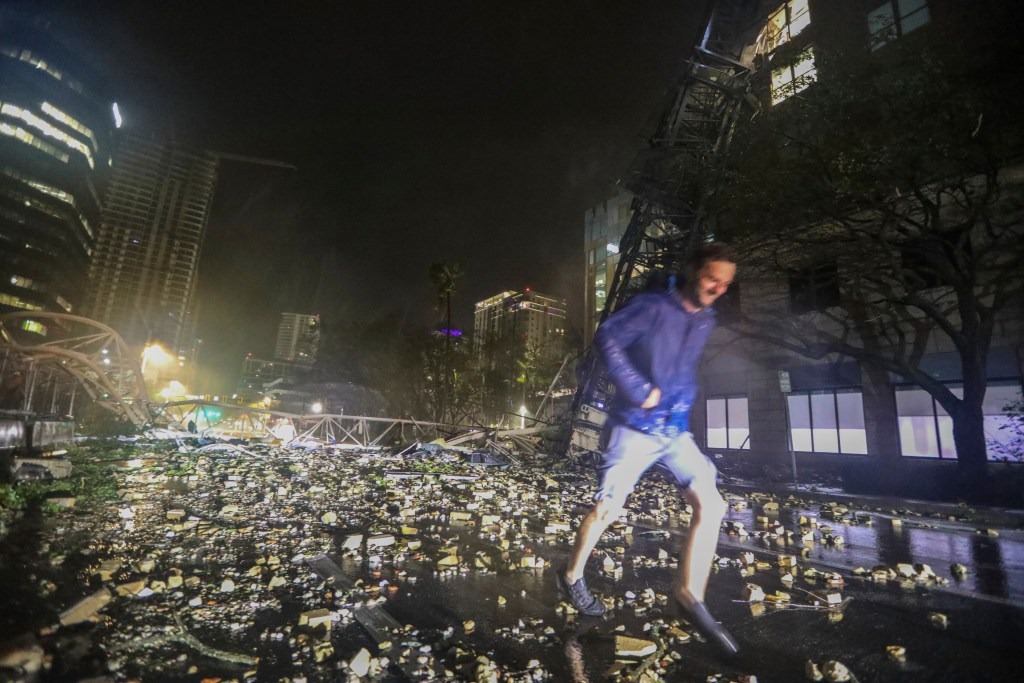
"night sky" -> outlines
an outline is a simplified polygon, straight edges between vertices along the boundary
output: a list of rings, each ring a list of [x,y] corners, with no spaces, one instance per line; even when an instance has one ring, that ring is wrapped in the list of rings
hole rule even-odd
[[[326,320],[388,315],[426,326],[439,320],[427,269],[434,260],[454,260],[466,271],[452,302],[456,325],[471,329],[473,302],[507,289],[531,288],[567,299],[572,324],[580,325],[583,281],[583,224],[585,211],[615,193],[615,185],[652,129],[694,41],[704,2],[680,0],[610,1],[604,0],[373,2],[32,2],[104,70],[128,123],[166,128],[187,145],[293,164],[297,171],[225,161],[201,263],[199,332],[207,341],[206,361],[223,365],[221,382],[233,381],[244,353],[270,354],[280,311],[320,312]]]

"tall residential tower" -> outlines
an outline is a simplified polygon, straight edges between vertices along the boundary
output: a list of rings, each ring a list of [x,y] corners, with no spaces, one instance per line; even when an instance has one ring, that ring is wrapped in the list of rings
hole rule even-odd
[[[281,321],[278,328],[275,350],[275,360],[293,362],[302,365],[312,365],[316,359],[320,336],[320,319],[319,314],[282,313]]]
[[[89,309],[91,316],[114,327],[131,344],[159,343],[181,359],[193,346],[194,299],[199,258],[213,198],[217,172],[217,158],[211,153],[188,149],[167,140],[128,132],[118,136],[109,188],[103,203],[104,216],[90,270],[92,288]]]

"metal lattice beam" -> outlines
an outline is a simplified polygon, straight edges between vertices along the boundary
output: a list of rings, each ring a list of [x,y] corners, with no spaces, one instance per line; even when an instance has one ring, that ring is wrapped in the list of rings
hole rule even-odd
[[[26,363],[39,364],[70,374],[95,402],[138,427],[147,424],[151,419],[148,400],[140,369],[133,352],[115,330],[99,322],[70,314],[50,312],[16,312],[0,315],[0,345],[9,355]],[[21,326],[27,319],[44,325],[52,332],[46,337],[24,332]]]

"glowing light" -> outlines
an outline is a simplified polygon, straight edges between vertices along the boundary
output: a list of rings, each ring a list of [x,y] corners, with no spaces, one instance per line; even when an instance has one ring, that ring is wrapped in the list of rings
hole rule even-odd
[[[147,367],[152,364],[158,367],[167,363],[172,357],[169,353],[158,344],[150,344],[144,348],[142,355],[141,372],[145,375]]]
[[[323,403],[319,402],[314,402],[311,406],[311,412],[318,414],[322,413],[323,409]]]
[[[606,246],[607,254],[619,254],[619,247],[618,243],[613,242],[609,242]]]
[[[176,380],[171,380],[165,388],[160,391],[159,394],[165,401],[174,398],[183,398],[187,393],[185,386],[180,382]]]
[[[0,113],[20,120],[47,136],[60,142],[83,155],[91,168],[95,168],[91,150],[83,143],[30,111],[12,104],[5,103],[0,106]]]
[[[114,118],[116,128],[120,128],[122,125],[122,117],[117,103],[115,102],[112,106],[112,110]]]

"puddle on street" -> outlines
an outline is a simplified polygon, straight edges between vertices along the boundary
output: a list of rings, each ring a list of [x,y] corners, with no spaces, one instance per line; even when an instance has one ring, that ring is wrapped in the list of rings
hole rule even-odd
[[[894,525],[891,515],[870,514],[871,524],[845,524],[821,518],[819,508],[783,508],[779,513],[768,517],[773,522],[778,519],[787,530],[799,530],[799,516],[813,517],[844,539],[843,545],[836,547],[820,543],[820,533],[814,543],[805,544],[811,550],[806,560],[840,571],[850,571],[857,567],[871,568],[878,565],[894,567],[898,564],[928,564],[938,575],[950,578],[950,586],[975,594],[1003,599],[1015,605],[1024,605],[1024,533],[1016,530],[998,530],[998,536],[989,536],[968,524],[942,522],[941,526],[928,518],[898,517],[901,523]],[[763,513],[756,502],[751,508],[737,511],[731,508],[725,519],[741,522],[751,531],[768,528],[755,522]],[[743,542],[730,537],[724,543],[784,553],[803,548],[803,543],[767,546],[753,537]],[[950,569],[954,563],[967,567],[963,576],[954,575]]]

